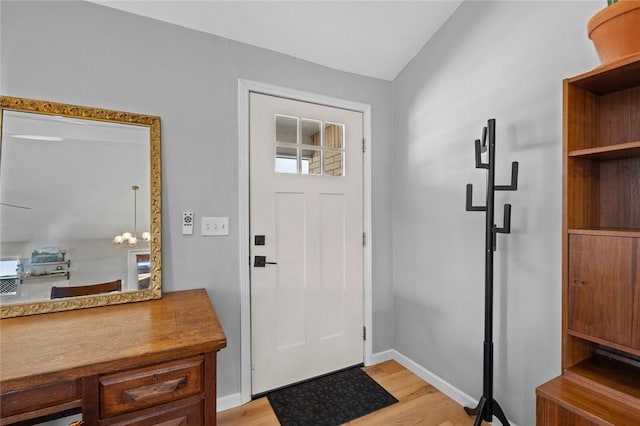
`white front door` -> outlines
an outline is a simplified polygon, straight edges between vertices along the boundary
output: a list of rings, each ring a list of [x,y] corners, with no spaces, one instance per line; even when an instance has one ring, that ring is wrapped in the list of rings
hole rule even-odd
[[[257,394],[289,384],[363,362],[363,232],[362,113],[253,93],[250,97],[250,207],[252,393]]]

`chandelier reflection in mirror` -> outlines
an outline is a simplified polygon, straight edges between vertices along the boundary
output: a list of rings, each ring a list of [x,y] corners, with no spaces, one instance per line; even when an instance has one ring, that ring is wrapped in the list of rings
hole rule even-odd
[[[117,235],[114,239],[114,243],[118,244],[122,244],[126,242],[127,246],[133,247],[137,246],[138,241],[137,234],[137,192],[139,188],[136,184],[132,188],[134,195],[134,225],[133,234],[129,232],[125,232],[121,235]],[[151,238],[150,234],[147,230],[141,234],[142,241],[149,242]]]

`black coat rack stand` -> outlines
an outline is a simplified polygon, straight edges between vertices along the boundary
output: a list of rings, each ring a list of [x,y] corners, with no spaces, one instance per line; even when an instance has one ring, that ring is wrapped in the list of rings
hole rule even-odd
[[[517,191],[518,162],[512,162],[511,185],[495,185],[495,119],[489,119],[487,126],[483,128],[482,140],[475,140],[475,156],[476,168],[488,169],[488,173],[485,206],[474,206],[472,201],[473,189],[472,183],[466,186],[466,211],[486,211],[485,256],[485,319],[483,377],[483,394],[475,408],[465,407],[465,411],[470,415],[477,415],[474,426],[480,426],[483,420],[491,423],[494,415],[501,421],[502,425],[508,426],[509,423],[502,409],[493,396],[493,258],[493,254],[496,249],[497,233],[510,233],[511,204],[504,204],[503,227],[499,229],[494,222],[494,199],[495,191]],[[488,163],[482,163],[481,155],[488,150]]]

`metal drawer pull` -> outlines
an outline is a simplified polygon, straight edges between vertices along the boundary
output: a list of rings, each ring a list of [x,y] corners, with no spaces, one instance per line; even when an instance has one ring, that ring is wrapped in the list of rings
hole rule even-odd
[[[185,387],[187,383],[187,375],[179,378],[165,381],[160,383],[156,383],[127,390],[123,392],[124,400],[127,401],[138,401],[159,396],[162,395],[173,392]]]

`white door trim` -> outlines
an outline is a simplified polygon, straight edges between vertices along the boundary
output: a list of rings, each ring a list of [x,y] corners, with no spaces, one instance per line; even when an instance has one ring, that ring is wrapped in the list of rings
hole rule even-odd
[[[369,366],[372,362],[372,241],[371,201],[371,105],[359,103],[262,83],[238,78],[238,145],[239,167],[239,275],[240,281],[241,315],[240,345],[241,349],[241,404],[251,401],[251,358],[250,283],[249,272],[250,262],[249,245],[250,241],[249,226],[249,93],[254,92],[356,111],[363,113],[363,135],[366,142],[366,149],[364,153],[363,176],[363,225],[367,236],[364,251],[364,322],[367,332],[364,348],[364,363]]]

